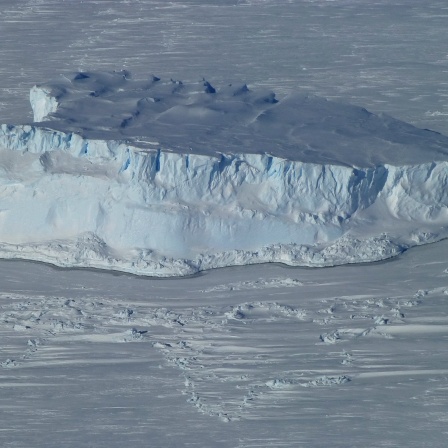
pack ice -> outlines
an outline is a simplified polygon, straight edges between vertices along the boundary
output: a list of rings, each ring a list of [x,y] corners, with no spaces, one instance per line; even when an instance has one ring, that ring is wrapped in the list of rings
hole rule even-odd
[[[246,85],[228,85],[215,88],[206,80],[190,83],[151,77],[135,81],[127,71],[109,73],[83,72],[32,88],[30,96],[35,122],[24,125],[0,125],[0,257],[46,261],[57,265],[103,268],[157,276],[186,275],[214,267],[265,262],[280,262],[292,265],[320,266],[381,260],[395,255],[412,246],[438,240],[448,236],[448,138],[438,133],[417,128],[382,114],[376,115],[364,109],[311,96],[292,94],[278,100],[274,93],[249,89]]]

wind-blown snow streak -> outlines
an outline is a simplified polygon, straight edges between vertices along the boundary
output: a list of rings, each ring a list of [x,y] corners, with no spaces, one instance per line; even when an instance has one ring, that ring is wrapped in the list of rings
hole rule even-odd
[[[390,141],[401,140],[403,134],[416,136],[406,158],[416,160],[415,164],[380,163],[355,166],[341,159],[341,163],[318,163],[324,151],[314,158],[298,150],[287,159],[284,152],[256,153],[231,151],[219,154],[212,150],[188,151],[188,141],[183,152],[176,148],[172,153],[162,145],[139,144],[138,136],[127,142],[106,125],[103,130],[106,140],[84,137],[78,132],[51,129],[71,126],[71,121],[58,108],[58,102],[51,89],[33,88],[32,101],[36,121],[53,115],[55,121],[16,126],[2,125],[0,132],[0,255],[6,258],[24,258],[44,261],[63,266],[90,266],[158,276],[185,275],[213,267],[275,261],[295,265],[322,266],[384,259],[396,255],[408,247],[448,236],[448,162],[442,144],[448,139],[438,134],[422,131],[397,121],[395,137],[390,138],[392,118],[387,118]],[[210,100],[212,86],[204,81],[206,92],[186,93],[179,101],[201,103],[205,112],[231,101],[228,96]],[[245,101],[245,109],[269,110],[275,123],[280,124],[282,101],[259,103],[259,95]],[[330,103],[333,116],[347,128],[357,113],[372,115],[362,109]],[[180,122],[171,119],[168,124],[155,126],[155,140],[169,139],[176,128],[183,129]],[[86,104],[78,97],[66,106],[75,117],[73,106],[82,111]],[[323,101],[308,99],[314,117]],[[328,141],[327,155],[336,160],[338,153]],[[177,100],[169,96],[171,106],[160,114],[178,106]],[[86,135],[98,133],[100,129],[97,122],[93,131],[85,130]],[[428,137],[428,150],[425,154],[424,135]],[[362,154],[372,161],[370,150]],[[293,110],[291,99],[287,99],[289,111]],[[225,132],[230,142],[231,126]],[[366,140],[352,139],[354,145]],[[220,121],[213,118],[211,128]],[[207,134],[198,135],[207,142]]]

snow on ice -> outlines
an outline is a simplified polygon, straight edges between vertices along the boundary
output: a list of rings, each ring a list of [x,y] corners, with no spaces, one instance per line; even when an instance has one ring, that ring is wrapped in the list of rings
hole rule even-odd
[[[2,125],[0,129],[0,257],[46,261],[57,265],[105,268],[158,276],[189,275],[208,268],[266,262],[280,262],[292,265],[322,266],[380,260],[394,256],[412,246],[440,240],[448,235],[448,138],[438,133],[420,129],[385,115],[374,115],[365,109],[316,97],[294,94],[281,98],[268,91],[256,92],[244,85],[213,86],[206,79],[192,84],[150,76],[144,80],[134,80],[127,71],[106,73],[83,72],[32,88],[30,97],[35,123],[23,125]]]

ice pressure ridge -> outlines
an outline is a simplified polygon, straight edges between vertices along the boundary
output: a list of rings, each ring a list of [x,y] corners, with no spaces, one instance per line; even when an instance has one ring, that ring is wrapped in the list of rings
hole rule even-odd
[[[213,267],[276,261],[294,265],[321,266],[385,259],[413,246],[447,237],[448,230],[448,138],[435,132],[419,129],[388,116],[372,114],[364,109],[309,96],[293,95],[278,99],[272,92],[260,92],[241,86],[213,87],[206,79],[192,84],[149,76],[147,80],[133,80],[128,72],[83,73],[32,88],[30,96],[35,122],[25,125],[1,125],[0,135],[0,257],[47,261],[61,266],[97,267],[158,276],[186,275]]]

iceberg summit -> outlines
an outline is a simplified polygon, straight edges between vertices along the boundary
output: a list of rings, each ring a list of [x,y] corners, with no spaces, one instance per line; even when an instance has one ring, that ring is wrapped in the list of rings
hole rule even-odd
[[[66,267],[89,267],[118,270],[142,275],[161,276],[190,275],[209,268],[267,262],[280,262],[294,266],[322,266],[383,260],[414,246],[448,237],[448,137],[354,106],[296,93],[278,99],[273,92],[251,90],[245,85],[212,86],[206,79],[191,84],[152,76],[135,81],[128,72],[82,72],[31,88],[30,99],[35,122],[23,125],[0,125],[0,257],[43,261]]]

